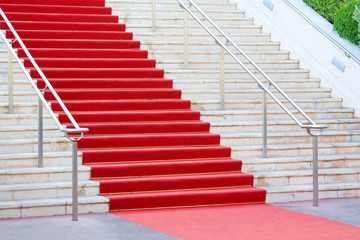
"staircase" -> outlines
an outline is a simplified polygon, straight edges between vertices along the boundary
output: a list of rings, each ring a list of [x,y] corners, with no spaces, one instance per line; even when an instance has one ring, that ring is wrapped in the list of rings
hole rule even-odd
[[[106,205],[105,197],[110,200],[110,211],[128,210],[254,203],[265,203],[265,190],[253,187],[253,175],[241,172],[242,162],[231,158],[231,148],[220,146],[220,136],[209,132],[210,123],[200,121],[200,112],[190,110],[190,101],[181,99],[181,91],[173,88],[173,81],[164,77],[164,70],[155,68],[157,62],[148,58],[148,50],[140,50],[140,41],[133,40],[133,34],[125,30],[125,24],[118,24],[118,16],[111,15],[111,8],[105,8],[103,0],[64,0],[58,1],[32,0],[31,2],[19,0],[0,0],[0,5],[10,20],[32,55],[80,126],[91,129],[80,141],[78,147],[82,154],[81,179],[94,189],[89,195],[95,195],[100,192],[96,203]],[[45,96],[63,124],[70,124],[68,119],[46,89]],[[38,86],[44,88],[44,84],[25,56],[23,50],[19,49],[18,53],[33,78],[38,79]],[[58,143],[56,153],[69,150],[69,143],[54,130],[60,139],[51,137],[49,141]],[[35,167],[36,157],[33,153],[32,162],[28,167],[29,171],[46,171]],[[68,175],[43,180],[43,182],[70,180]],[[38,204],[41,192],[28,198]],[[14,167],[10,165],[3,168],[4,173],[12,172]],[[6,30],[7,38],[13,38],[11,33]],[[15,121],[10,121],[8,125],[16,126]],[[6,29],[4,23],[0,22],[1,29]],[[12,188],[5,181],[2,186]],[[64,196],[54,196],[54,201]],[[18,48],[18,43],[14,42],[13,47]],[[30,111],[35,112],[33,103]],[[52,165],[58,163],[49,159]],[[58,165],[70,164],[66,161]],[[89,181],[91,167],[91,179],[96,181]],[[71,154],[63,153],[68,158]],[[20,97],[26,94],[19,92]],[[59,170],[57,165],[53,171]],[[24,182],[29,174],[25,174]],[[16,148],[8,151],[15,152]],[[63,168],[71,171],[67,166]]]
[[[311,137],[297,126],[272,100],[268,100],[268,158],[261,158],[262,94],[256,83],[241,69],[235,65],[230,56],[225,56],[225,100],[225,110],[220,112],[219,81],[219,48],[211,37],[193,20],[189,16],[189,61],[188,68],[184,70],[184,30],[183,11],[178,5],[176,1],[164,0],[157,1],[156,32],[152,32],[152,24],[151,1],[106,0],[106,6],[111,6],[114,14],[119,16],[119,22],[127,24],[127,29],[134,32],[134,38],[142,42],[142,49],[149,51],[149,56],[157,60],[158,66],[165,69],[165,77],[174,79],[174,87],[182,90],[183,99],[191,99],[193,110],[201,111],[201,119],[211,123],[211,132],[221,135],[221,144],[232,148],[232,158],[242,159],[244,171],[255,175],[255,186],[267,189],[267,202],[282,202],[308,200],[312,199],[312,152]],[[300,69],[298,60],[290,58],[290,51],[282,49],[280,43],[271,41],[271,34],[262,32],[262,27],[254,24],[254,19],[246,15],[244,10],[237,10],[236,5],[223,0],[212,2],[197,0],[197,4],[216,23],[235,40],[238,44],[303,110],[319,124],[327,124],[331,127],[326,130],[320,139],[319,152],[319,193],[321,198],[355,197],[360,195],[360,119],[354,116],[354,110],[342,107],[342,99],[331,96],[331,89],[320,88],[320,79],[312,78],[309,69]]]

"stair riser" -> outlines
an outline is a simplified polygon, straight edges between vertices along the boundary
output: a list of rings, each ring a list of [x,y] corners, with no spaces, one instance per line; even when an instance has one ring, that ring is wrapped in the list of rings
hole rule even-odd
[[[0,146],[0,153],[17,153],[24,152],[22,153],[33,152],[37,152],[38,150],[37,143],[33,142],[29,142],[19,143],[7,142],[9,143],[2,143]],[[71,149],[71,145],[67,140],[65,137],[64,140],[60,142],[61,141],[59,141],[54,144],[55,143],[44,142],[44,143],[43,147],[44,151],[70,151]]]
[[[22,155],[21,157],[6,158],[4,157],[0,163],[0,169],[11,168],[21,168],[38,167],[38,159],[37,152],[33,154]],[[61,154],[60,156],[60,154],[53,156],[47,156],[47,155],[46,151],[44,154],[43,161],[43,166],[46,167],[64,166],[68,166],[72,165],[72,159],[71,152],[67,152],[67,155]],[[82,162],[82,155],[79,151],[78,154],[78,163],[81,164]]]
[[[125,2],[118,3],[106,2],[105,6],[108,7],[112,7],[115,12],[117,7],[121,7],[121,9],[128,10],[138,9],[151,10],[152,6],[151,2],[129,2],[125,1]],[[211,10],[232,11],[235,9],[236,5],[234,4],[211,4],[197,3],[197,4],[202,10],[206,11]],[[160,11],[164,11],[177,10],[181,12],[181,10],[182,10],[177,2],[158,2],[160,3],[156,3],[156,10]]]
[[[32,173],[18,174],[1,174],[0,177],[0,183],[3,184],[14,184],[31,183],[52,182],[67,181],[71,181],[72,177],[72,175],[71,171],[66,171],[68,172],[54,172],[40,173],[36,173],[30,174]],[[79,170],[78,175],[78,177],[79,181],[84,180],[88,180],[90,177],[90,171],[83,171]]]
[[[15,91],[14,94],[13,98],[14,102],[36,102],[38,99],[37,95],[34,94],[36,93],[30,92],[28,93],[30,94],[22,94],[18,95]],[[0,101],[3,102],[7,102],[8,100],[8,96],[0,93]]]
[[[204,81],[193,79],[195,80],[181,81],[174,80],[174,89],[180,89],[184,90],[189,89],[220,89],[220,79],[211,81],[209,80],[202,80]],[[319,82],[314,79],[313,81],[303,81],[299,80],[295,81],[281,81],[277,79],[273,79],[279,87],[285,91],[290,88],[294,89],[297,88],[301,89],[306,88],[319,88]],[[225,89],[258,89],[258,84],[253,80],[243,81],[237,80],[239,81],[229,81],[231,80],[225,82]]]
[[[312,191],[299,189],[298,191],[286,192],[285,193],[281,192],[267,192],[267,197],[266,202],[269,203],[287,202],[302,201],[309,201],[313,200],[313,195]],[[340,189],[336,190],[320,190],[319,193],[319,199],[340,198],[344,198],[359,197],[360,195],[360,190],[356,189]]]
[[[271,63],[259,63],[258,65],[261,69],[265,70],[266,69],[295,69],[299,67],[299,64],[296,62],[288,62],[280,63],[275,62]],[[188,69],[220,69],[220,64],[215,62],[208,62],[210,63],[202,62],[198,63],[194,62],[189,62],[188,65]],[[163,68],[172,69],[184,69],[184,62],[174,63],[169,63],[161,61],[162,62],[158,62],[157,67],[160,68],[165,69]],[[235,63],[226,62],[225,64],[225,68],[230,69],[235,69],[240,68],[239,64]],[[251,65],[252,66],[248,66],[248,68],[253,70],[256,68],[255,67]]]
[[[248,27],[222,27],[223,32],[230,32],[233,34],[258,34],[262,33],[262,28],[257,26],[252,26]],[[159,33],[182,33],[183,31],[183,27],[179,27],[173,26],[175,27],[163,26],[157,26],[155,30]],[[152,32],[152,26],[150,25],[145,26],[139,25],[140,26],[134,25],[127,25],[127,31],[132,32]],[[189,26],[189,32],[195,33],[202,33],[202,31],[205,31],[200,27],[195,27]]]
[[[237,103],[225,102],[225,109],[228,110],[252,110],[250,109],[262,110],[262,103],[258,102],[242,103]],[[323,108],[337,109],[342,107],[341,102],[325,102],[320,104],[318,103],[306,103],[300,102],[295,100],[295,101],[300,108],[305,109],[312,109],[320,107]],[[193,110],[202,111],[209,111],[220,110],[220,104],[219,102],[215,103],[202,103],[192,102],[192,108]],[[280,108],[277,104],[273,103],[268,103],[267,108],[270,110],[280,109]],[[285,104],[285,106],[289,107],[289,104]]]
[[[252,19],[245,18],[243,19],[239,18],[237,19],[213,19],[216,24],[220,26],[237,25],[246,26],[254,24]],[[167,19],[163,18],[156,18],[156,24],[160,25],[158,26],[165,25],[178,25],[182,26],[184,23],[184,18],[178,18],[172,17]],[[143,17],[145,18],[132,18],[124,19],[120,18],[118,22],[133,25],[147,25],[153,20],[150,18]],[[195,25],[198,23],[191,17],[189,17],[188,23],[191,27],[191,25]]]
[[[25,139],[36,138],[38,135],[38,131],[36,130],[12,130],[14,131],[8,130],[10,131],[2,130],[1,128],[0,133],[0,139],[4,140],[9,139]],[[55,130],[44,130],[43,135],[45,138],[60,137],[65,137],[65,134],[61,132],[57,129],[53,129]]]
[[[255,186],[260,187],[273,186],[296,185],[304,185],[306,184],[310,185],[313,183],[313,179],[312,175],[296,176],[290,176],[268,177],[260,177],[258,178],[255,174],[254,185]],[[344,182],[358,182],[359,180],[359,173],[357,172],[358,173],[338,174],[328,174],[324,175],[320,173],[318,178],[319,184],[339,183]]]
[[[189,71],[181,72],[169,70],[166,70],[165,75],[166,78],[181,80],[187,80],[192,78],[195,79],[207,79],[216,80],[220,79],[220,74],[217,72],[210,72],[212,73],[204,72],[193,72]],[[272,72],[268,72],[267,75],[271,78],[290,79],[301,79],[308,78],[309,76],[309,72],[304,72],[300,71],[296,72],[292,71],[288,71],[284,71]],[[243,71],[235,72],[231,72],[225,71],[225,79],[248,79],[248,73],[242,72]],[[255,76],[259,77],[263,76],[255,72]]]
[[[149,50],[149,58],[158,60],[156,61],[179,60],[184,60],[184,50],[172,51],[159,51]],[[289,59],[288,52],[270,52],[268,53],[260,51],[255,51],[253,52],[248,52],[249,57],[255,61],[260,60],[285,60]],[[198,53],[200,52],[189,51],[188,56],[188,61],[219,61],[220,56],[219,55],[219,51],[212,52]],[[225,61],[233,61],[233,57],[225,55]],[[237,56],[241,61],[245,60],[243,57]]]
[[[14,69],[13,78],[13,80],[22,80],[27,79],[24,73],[19,71],[22,71],[19,69]],[[0,78],[3,79],[8,79],[8,74],[0,73]]]
[[[278,149],[274,150],[270,149],[268,149],[268,157],[284,157],[311,156],[313,151],[312,152],[312,148],[286,149]],[[323,147],[319,146],[319,155],[343,154],[347,154],[358,153],[359,147],[360,146],[344,146],[335,148],[331,147]],[[232,152],[232,157],[236,159],[239,158],[239,159],[244,158],[251,158],[253,157],[258,158],[262,157],[262,152],[260,148],[260,146],[258,150],[243,150],[233,149]]]
[[[170,51],[170,50],[175,51],[184,51],[184,45],[183,43],[171,42],[162,42],[164,43],[153,42],[151,43],[143,42],[141,46],[142,51],[143,50],[151,50],[155,51],[155,52],[160,50],[163,51],[165,50]],[[253,43],[255,44],[239,44],[239,46],[242,50],[247,51],[278,51],[280,46],[279,44],[273,43],[263,44],[259,44]],[[219,52],[219,48],[220,47],[215,44],[204,44],[192,43],[190,42],[188,46],[188,51],[200,51]]]
[[[14,114],[36,114],[37,112],[37,105],[31,106],[32,105],[27,106],[19,105],[18,106],[16,102],[14,104]],[[7,114],[8,112],[8,105],[1,105],[0,108],[0,114]],[[10,124],[8,123],[0,123],[0,126],[5,124],[8,125]],[[49,122],[48,120],[47,124],[52,124],[53,120]],[[44,107],[43,112],[46,113],[47,113],[47,111]],[[19,120],[23,120],[27,121],[24,119],[17,119],[17,121]],[[11,124],[9,125],[15,125],[13,124],[9,123]],[[7,99],[6,102],[8,101]],[[20,123],[19,125],[21,125]]]
[[[72,190],[71,186],[51,186],[48,188],[37,189],[25,190],[16,190],[16,189],[8,191],[4,191],[4,192],[0,190],[0,201],[14,201],[25,200],[36,199],[59,198],[72,198]],[[99,194],[99,186],[89,186],[85,183],[78,186],[78,197],[85,196],[93,196]]]
[[[222,136],[221,141],[221,145],[230,146],[253,145],[258,145],[262,144],[262,137],[260,136],[255,137],[250,135],[248,136],[242,136],[230,137]],[[312,143],[312,139],[309,135],[299,136],[294,136],[268,136],[267,141],[268,139],[268,144],[291,144],[308,143]],[[332,135],[328,136],[323,134],[318,140],[323,143],[340,142],[355,142],[360,140],[360,136],[358,135],[353,136],[345,134],[343,135]]]
[[[26,117],[28,116],[22,117],[24,116],[17,116],[19,117],[9,118],[1,118],[0,122],[0,126],[14,126],[12,125],[19,126],[37,126],[38,122],[38,117],[36,116]],[[50,117],[45,116],[43,120],[44,124],[44,125],[51,126],[55,126],[54,120]],[[28,110],[31,108],[27,108],[21,112],[21,108],[20,110],[15,107],[15,113],[19,113],[19,111],[21,115],[22,113],[26,114],[30,114],[36,112],[36,110],[32,111]],[[7,114],[8,112],[8,108],[4,108],[0,107],[0,114]]]
[[[152,18],[152,10],[151,8],[147,8],[140,10],[139,12],[137,8],[136,11],[129,11],[129,9],[123,9],[121,5],[118,5],[112,9],[112,14],[115,15],[119,16],[119,22],[122,23],[126,23],[127,19],[131,19],[132,17],[136,17],[140,16],[142,17],[146,17],[150,19]],[[244,18],[245,16],[244,12],[238,11],[240,12],[230,11],[232,12],[218,11],[207,11],[206,14],[211,18]],[[161,10],[161,11],[157,9],[156,16],[158,18],[184,18],[184,12],[180,10],[182,9],[179,7],[175,10]],[[110,3],[106,3],[106,5],[108,4]],[[188,18],[191,19],[191,17]]]
[[[13,88],[14,91],[34,91],[31,86],[30,84],[26,83],[14,83]],[[9,84],[5,83],[0,82],[0,91],[8,91],[8,85]]]
[[[331,97],[331,95],[330,91],[308,92],[294,92],[286,91],[287,95],[292,99],[301,98],[327,98]],[[219,93],[201,93],[197,92],[191,93],[185,91],[184,90],[182,95],[183,99],[199,100],[216,99],[214,100],[219,99]],[[240,93],[242,92],[234,93],[226,93],[225,91],[225,98],[229,100],[233,100],[237,99],[240,100],[244,98],[249,99],[261,99],[262,95],[262,93]],[[278,96],[281,101],[284,98],[280,98],[277,94],[274,94]]]

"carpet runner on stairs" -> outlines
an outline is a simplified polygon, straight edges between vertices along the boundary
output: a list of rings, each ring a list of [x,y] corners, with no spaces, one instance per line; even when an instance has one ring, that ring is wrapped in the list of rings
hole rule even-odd
[[[156,69],[156,62],[147,58],[147,51],[140,50],[140,42],[132,40],[133,34],[125,31],[125,24],[118,24],[118,17],[111,15],[111,8],[106,8],[103,0],[56,0],[51,2],[44,0],[0,0],[0,5],[35,59],[79,124],[91,129],[79,143],[79,150],[83,152],[83,163],[92,168],[92,179],[100,182],[100,194],[110,198],[110,211],[125,210],[220,205],[226,205],[265,202],[265,190],[253,188],[253,176],[241,172],[242,161],[231,159],[231,148],[220,146],[220,136],[209,132],[210,124],[200,121],[200,112],[192,111],[190,101],[181,99],[181,91],[172,88],[172,80],[164,78],[164,70]],[[45,96],[63,124],[69,124],[69,121],[49,92],[45,90]],[[25,66],[29,69],[32,77],[38,79],[39,75],[25,56],[23,50],[19,49],[17,54],[24,59]],[[2,20],[0,27],[5,30],[7,38],[14,38]],[[42,88],[45,84],[39,79],[38,84]],[[18,43],[14,43],[14,47],[19,48]]]

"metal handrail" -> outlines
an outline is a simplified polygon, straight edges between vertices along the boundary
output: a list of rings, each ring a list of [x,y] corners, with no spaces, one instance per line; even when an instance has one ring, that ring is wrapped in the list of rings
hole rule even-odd
[[[73,191],[72,198],[73,203],[72,208],[73,212],[72,216],[74,221],[78,221],[78,196],[77,185],[78,179],[77,174],[77,143],[83,136],[84,132],[90,131],[89,129],[80,127],[60,98],[30,53],[17,33],[1,8],[0,9],[0,14],[14,36],[16,41],[17,41],[34,67],[41,77],[45,84],[45,88],[41,90],[39,89],[15,51],[12,46],[12,41],[9,42],[4,33],[0,29],[0,36],[6,45],[9,51],[17,62],[39,98],[39,123],[38,162],[38,166],[43,168],[43,122],[42,105],[44,105],[48,112],[55,122],[60,131],[65,133],[67,138],[72,142],[72,177],[73,175],[72,186]],[[44,97],[42,91],[48,88],[49,89],[74,127],[70,129],[60,123],[57,117]],[[12,57],[9,57],[9,76],[12,75]],[[80,133],[81,135],[77,138],[69,136],[69,133]],[[12,95],[12,85],[9,89],[9,96]],[[13,109],[9,109],[9,113],[13,113]]]
[[[348,58],[352,58],[356,63],[360,64],[360,59],[358,58],[348,50],[344,47],[332,37],[317,25],[307,17],[304,13],[300,11],[297,7],[287,0],[282,0],[298,14],[314,27],[317,30],[321,33],[327,38],[331,41],[339,48],[343,51]]]
[[[217,44],[221,46],[221,48],[228,52],[232,57],[258,84],[259,88],[263,89],[263,157],[267,157],[267,94],[290,116],[299,127],[307,130],[307,133],[313,137],[313,205],[318,207],[318,138],[322,133],[324,128],[328,128],[328,125],[318,125],[280,88],[276,84],[254,61],[248,57],[246,53],[239,48],[236,43],[219,28],[196,4],[191,0],[187,0],[190,4],[188,8],[181,0],[177,0],[181,8],[182,8],[188,13],[212,36]],[[263,82],[257,78],[253,72],[226,46],[229,43],[248,60],[251,65],[269,82],[269,87],[265,86]],[[273,86],[309,123],[303,124],[274,94],[269,90]],[[226,43],[221,42],[219,38],[189,9],[193,6],[226,40]],[[221,62],[222,76],[223,74],[223,69],[224,59],[223,55],[224,51],[221,49]],[[319,130],[315,134],[311,130]],[[221,87],[224,84],[222,79]],[[187,23],[187,19],[184,19],[185,23]],[[185,26],[185,31],[187,31],[187,26]],[[224,105],[223,101],[220,105]],[[221,96],[222,100],[223,96]]]

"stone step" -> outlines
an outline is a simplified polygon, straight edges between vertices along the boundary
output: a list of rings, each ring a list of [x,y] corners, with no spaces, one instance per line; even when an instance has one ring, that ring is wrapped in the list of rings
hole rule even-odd
[[[226,26],[222,26],[222,30],[227,33],[236,34],[241,33],[258,34],[262,33],[262,26],[256,25],[238,25],[240,26],[224,25]],[[173,25],[162,25],[158,24],[156,27],[156,32],[161,33],[182,33],[184,28],[185,27],[181,24]],[[152,26],[150,23],[146,25],[142,24],[136,25],[138,24],[128,24],[127,27],[127,31],[136,33],[137,32],[151,32],[152,30]],[[206,31],[198,24],[193,24],[195,25],[190,25],[188,26],[189,32],[194,33],[203,33]]]
[[[13,71],[13,79],[14,81],[18,80],[22,80],[26,79],[26,77],[22,70],[17,68],[14,68]],[[6,68],[1,68],[0,71],[0,79],[4,79],[8,79],[8,69]],[[30,70],[27,71],[30,72]],[[1,80],[3,81],[5,80]]]
[[[0,201],[0,218],[4,219],[9,218],[34,217],[43,216],[51,216],[68,214],[72,213],[72,198],[53,198],[51,199],[22,200],[20,201]],[[109,211],[109,201],[107,198],[99,196],[82,196],[84,197],[79,197],[78,201],[79,213],[104,213]]]
[[[15,80],[13,86],[14,91],[32,91],[34,92],[31,85],[30,85],[29,81],[25,80]],[[7,81],[0,80],[0,91],[8,91],[8,81],[6,80]]]
[[[2,56],[0,53],[0,68],[3,69],[7,69],[9,68],[9,64],[8,57],[3,57],[3,55],[5,55],[4,51]],[[20,67],[15,59],[13,59],[13,68],[16,69],[20,69]],[[23,62],[24,62],[24,60],[20,60]]]
[[[219,134],[227,133],[248,132],[262,132],[262,121],[227,121],[219,122],[211,122],[211,132]],[[347,119],[328,119],[316,120],[316,124],[324,124],[330,127],[325,130],[345,130],[360,129],[360,119],[356,118],[349,118]],[[274,121],[268,121],[267,124],[269,132],[274,131],[297,131],[301,128],[292,120],[276,120]]]
[[[302,201],[313,200],[313,186],[309,184],[308,185],[274,186],[264,186],[263,188],[267,190],[266,202],[269,203],[283,202]],[[319,199],[333,198],[354,197],[360,197],[360,182],[345,182],[343,183],[339,183],[319,184]]]
[[[300,185],[312,185],[313,177],[313,173],[311,169],[306,170],[279,171],[267,172],[253,172],[254,178],[254,185],[258,187],[275,186]],[[343,183],[350,182],[359,182],[360,168],[332,168],[330,169],[319,169],[319,184]]]
[[[252,25],[254,20],[251,18],[246,17],[232,18],[217,17],[212,19],[212,20],[216,25],[220,26],[232,24],[237,25]],[[142,25],[140,24],[148,25],[151,21],[152,23],[152,16],[134,16],[130,18],[122,17],[120,15],[119,20],[120,24],[121,23],[133,25]],[[156,24],[159,25],[171,24],[182,25],[184,26],[184,16],[178,16],[180,17],[173,16],[169,16],[167,17],[156,17]],[[188,24],[193,25],[198,24],[196,20],[189,16],[188,20]],[[204,18],[200,16],[197,17],[203,22],[205,22]],[[210,27],[211,25],[209,24],[205,24]]]
[[[292,69],[299,68],[299,60],[268,60],[266,61],[257,61],[256,63],[262,70],[269,69],[288,69],[286,68]],[[220,71],[220,61],[188,61],[188,69],[217,69]],[[166,68],[175,69],[184,69],[184,60],[158,60],[157,63],[157,67],[162,69]],[[223,66],[227,69],[236,69],[242,67],[238,63],[234,61],[226,61]],[[248,62],[242,62],[250,69],[256,69],[253,65]]]
[[[291,157],[308,156],[312,156],[312,144],[308,143],[304,143],[302,144],[280,145],[268,145],[268,157]],[[340,143],[323,143],[319,142],[319,155],[344,154],[358,154],[360,147],[360,142]],[[232,146],[232,157],[238,159],[258,158],[262,156],[262,145],[249,145],[247,146]]]
[[[0,169],[11,168],[25,168],[38,167],[38,155],[37,151],[32,153],[18,153],[0,154]],[[69,166],[73,165],[72,164],[72,155],[71,151],[59,151],[55,152],[43,152],[43,167]],[[81,164],[82,162],[82,153],[78,151],[78,163]]]
[[[219,80],[220,76],[219,70],[201,69],[196,70],[192,69],[190,70],[172,69],[165,69],[165,77],[167,78],[181,80],[185,79],[187,80],[195,78],[199,80],[202,79]],[[288,69],[284,70],[278,69],[274,70],[270,69],[265,71],[268,76],[273,79],[274,78],[289,79],[291,78],[296,79],[300,79],[309,78],[309,70],[305,69]],[[225,69],[225,79],[249,79],[248,73],[244,70],[233,70]],[[258,77],[262,77],[257,71],[253,71],[254,75]]]
[[[72,177],[72,166],[56,166],[58,167],[30,168],[17,168],[9,169],[11,168],[4,169],[0,169],[0,184],[3,185],[13,184],[32,183],[50,182],[67,181],[71,181]],[[80,165],[78,168],[78,176],[79,180],[90,180],[90,167]]]
[[[164,41],[148,42],[149,41],[142,42],[141,47],[142,50],[151,50],[155,51],[160,50],[184,51],[184,42],[174,42],[163,40]],[[238,42],[237,45],[244,51],[280,51],[280,46],[279,42]],[[204,51],[215,52],[220,53],[220,47],[214,43],[208,42],[210,43],[204,42],[189,42],[188,47],[188,51]]]
[[[246,53],[251,59],[255,61],[262,60],[289,60],[289,51],[246,51]],[[184,60],[184,50],[157,50],[155,51],[148,49],[149,58],[154,59],[158,61],[177,60]],[[218,51],[211,52],[207,51],[197,51],[193,50],[188,52],[188,61],[219,61],[220,56]],[[233,61],[233,58],[229,55],[225,53],[225,60],[229,61]],[[239,54],[234,54],[241,60],[246,60]]]
[[[38,112],[38,103],[37,101],[35,102],[14,102],[13,106],[14,108],[14,114],[17,115],[24,115],[33,114]],[[4,115],[9,113],[9,104],[7,99],[5,102],[0,102],[0,118]],[[48,114],[47,113],[47,111],[45,107],[44,106],[43,111],[44,115]],[[0,125],[2,125],[1,122]],[[11,115],[13,114],[8,114]]]
[[[201,111],[201,120],[206,121],[212,122],[217,121],[262,121],[263,117],[262,115],[262,111],[258,110],[226,110],[222,111]],[[320,119],[339,118],[352,118],[354,114],[354,109],[347,109],[343,108],[341,109],[306,109],[306,113],[314,120]],[[268,110],[268,120],[291,120],[289,116],[285,112],[281,110]],[[295,116],[299,115],[295,113]]]
[[[303,109],[326,108],[342,108],[342,99],[336,98],[312,98],[314,99],[308,98],[304,99],[296,98],[298,99],[293,99],[299,107]],[[230,99],[228,100],[225,95],[225,102],[224,106],[225,110],[252,110],[250,109],[263,110],[263,105],[262,100],[258,99]],[[220,100],[193,100],[192,103],[192,109],[199,111],[209,111],[220,110]],[[280,109],[280,106],[271,99],[268,99],[267,109]],[[290,109],[292,105],[289,103],[284,103],[285,106]],[[216,98],[220,98],[219,96]]]
[[[13,201],[24,200],[37,199],[60,198],[72,198],[72,181],[66,181],[62,182],[60,181],[58,182],[46,182],[34,183],[14,184],[10,184],[0,185],[0,201]],[[78,181],[78,196],[94,196],[99,195],[99,182],[92,181],[88,180]]]
[[[292,99],[303,98],[327,98],[331,97],[331,89],[319,88],[314,88],[312,89],[286,89],[285,93]],[[231,100],[236,99],[262,99],[263,93],[262,89],[225,89],[225,94],[224,92],[225,99]],[[197,100],[214,99],[219,99],[220,90],[215,89],[187,89],[182,91],[182,98],[185,99]],[[276,90],[272,90],[273,94],[281,100],[285,98],[281,94],[276,92]]]
[[[32,152],[37,152],[38,144],[38,143],[37,139],[14,139],[8,140],[10,139],[6,140],[0,140],[0,153],[17,153],[21,152],[25,153]],[[60,137],[62,138],[44,138],[43,141],[43,148],[45,152],[48,151],[70,151],[71,149],[71,142],[64,137]]]
[[[106,2],[105,6],[109,7],[113,7],[113,9],[117,9],[115,8],[120,7],[123,9],[127,9],[129,10],[136,9],[152,9],[152,1],[136,1],[132,2],[128,1],[110,0],[111,1],[106,1]],[[204,11],[213,10],[231,11],[235,9],[237,4],[233,3],[227,3],[225,4],[221,2],[211,2],[205,3],[201,2],[197,2],[198,7]],[[182,10],[179,5],[177,1],[157,1],[156,4],[156,10],[162,11],[175,10]],[[192,8],[193,11],[196,11],[196,8]]]
[[[38,135],[38,127],[34,126],[0,126],[0,140],[17,139],[27,139],[36,138]],[[57,127],[58,126],[44,126],[43,129],[44,129],[43,136],[46,138],[54,138],[65,137],[65,134],[60,131]]]
[[[36,91],[15,91],[13,92],[13,96],[14,102],[36,102],[38,101],[38,97],[35,92]],[[8,101],[8,91],[0,91],[0,100],[1,102],[5,102]]]
[[[15,114],[7,114],[8,110],[8,105],[4,104],[2,105],[0,102],[0,126],[37,126],[38,122],[37,105],[38,104],[34,104],[30,103],[28,104],[24,103],[20,104],[15,104],[14,108],[15,112]],[[44,125],[56,126],[55,122],[54,121],[50,115],[45,111],[48,111],[44,109],[44,116],[43,121]],[[21,112],[28,112],[27,114],[23,113],[18,113]]]
[[[299,131],[293,132],[283,132],[285,131],[277,132],[268,132],[267,140],[269,145],[290,144],[288,145],[295,144],[311,143],[313,138],[309,136],[305,130],[301,131],[297,130]],[[246,132],[244,133],[223,133],[221,136],[221,145],[230,146],[257,145],[262,145],[262,132]],[[320,143],[351,142],[360,142],[360,130],[325,130],[319,138]]]
[[[289,157],[267,158],[259,158],[243,159],[243,171],[251,173],[252,172],[258,172],[281,171],[304,170],[308,169],[312,169],[312,156],[305,156],[301,157]],[[360,168],[360,154],[341,154],[325,155],[321,154],[323,155],[319,155],[318,167],[321,169],[330,168]]]
[[[220,89],[220,79],[210,79],[212,80],[202,79],[198,80],[196,79],[182,80],[178,80],[174,79],[173,84],[175,89]],[[320,88],[320,79],[316,79],[310,78],[312,79],[272,79],[279,87],[285,91],[290,88]],[[224,81],[225,89],[259,89],[258,85],[255,80],[251,79],[233,79]]]

